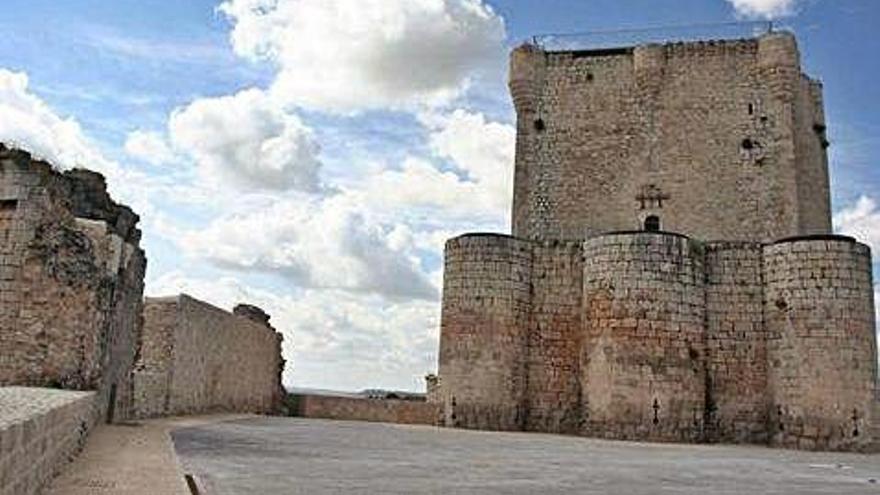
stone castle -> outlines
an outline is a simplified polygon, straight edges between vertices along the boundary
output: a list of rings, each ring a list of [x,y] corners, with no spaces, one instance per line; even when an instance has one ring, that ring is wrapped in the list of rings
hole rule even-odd
[[[438,379],[429,386],[429,401],[442,404],[445,425],[470,428],[556,432],[629,440],[754,443],[806,449],[871,450],[880,446],[876,336],[870,249],[851,238],[832,235],[826,137],[821,84],[802,73],[796,39],[787,33],[770,33],[753,39],[679,43],[596,50],[547,51],[531,44],[519,47],[511,54],[510,89],[518,117],[511,235],[469,233],[446,244]]]

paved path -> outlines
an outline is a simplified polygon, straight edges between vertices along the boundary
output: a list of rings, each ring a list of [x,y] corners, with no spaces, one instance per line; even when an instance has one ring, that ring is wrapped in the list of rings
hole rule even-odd
[[[252,416],[238,415],[220,415],[188,418],[172,418],[132,423],[125,425],[99,425],[89,437],[84,450],[73,463],[67,466],[45,494],[54,495],[190,495],[170,438],[169,432],[174,429],[214,423],[219,421],[240,419]]]
[[[623,443],[553,435],[479,432],[426,427],[281,418],[258,418],[175,430],[172,434],[177,452],[187,471],[197,474],[207,486],[209,495],[340,494],[597,494],[601,493],[640,494],[880,494],[880,456],[797,452],[754,447]]]

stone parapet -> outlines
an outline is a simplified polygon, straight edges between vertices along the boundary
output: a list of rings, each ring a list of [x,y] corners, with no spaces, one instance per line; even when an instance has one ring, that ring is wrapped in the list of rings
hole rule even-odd
[[[67,462],[82,449],[87,435],[96,422],[97,418],[94,393],[18,387],[0,387],[0,495],[35,495],[40,493]]]
[[[357,398],[302,394],[295,394],[294,400],[297,405],[297,410],[293,412],[295,416],[309,418],[406,424],[440,425],[442,418],[442,408],[441,404],[417,401]]]

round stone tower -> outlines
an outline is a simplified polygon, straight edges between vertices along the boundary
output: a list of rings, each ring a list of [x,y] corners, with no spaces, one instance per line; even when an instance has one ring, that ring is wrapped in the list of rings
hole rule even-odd
[[[443,380],[441,391],[447,426],[484,429],[519,430],[525,425],[527,340],[527,331],[530,314],[530,295],[531,243],[504,235],[476,234],[452,239],[446,243],[444,289],[442,303],[439,373]]]
[[[700,246],[679,234],[641,232],[604,235],[584,242],[584,335],[581,362],[582,409],[585,413],[582,431],[585,435],[624,439],[691,441],[699,440],[702,429],[705,396],[704,269]]]
[[[874,329],[875,319],[870,249],[850,238],[839,236],[816,236],[783,240],[765,248],[764,267],[766,284],[764,316],[768,334],[769,386],[772,403],[770,415],[772,444],[806,449],[861,450],[870,444],[870,426],[877,379],[876,344]]]

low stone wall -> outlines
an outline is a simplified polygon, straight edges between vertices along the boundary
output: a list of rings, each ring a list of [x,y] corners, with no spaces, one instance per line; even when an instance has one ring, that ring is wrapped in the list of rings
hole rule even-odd
[[[95,393],[19,387],[2,387],[0,391],[0,495],[28,495],[40,493],[58,472],[83,446],[89,432],[96,422]]]
[[[412,401],[377,399],[366,399],[330,396],[312,395],[296,395],[296,415],[300,417],[327,419],[394,423],[405,424],[439,425],[441,417],[441,408],[440,404]]]

